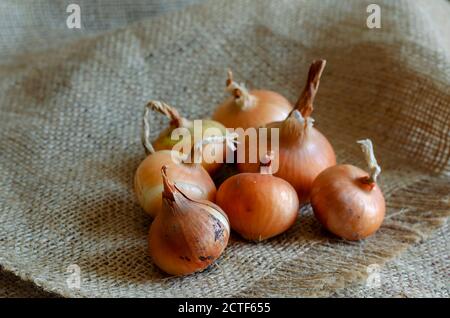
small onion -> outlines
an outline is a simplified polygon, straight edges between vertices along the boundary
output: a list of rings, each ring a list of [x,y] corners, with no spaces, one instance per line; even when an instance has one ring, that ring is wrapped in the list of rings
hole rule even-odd
[[[374,156],[372,143],[369,139],[358,141],[365,156],[370,169],[370,174],[355,166],[351,165],[337,165],[324,170],[314,181],[311,193],[311,203],[316,217],[323,226],[331,232],[340,237],[349,240],[357,240],[365,238],[376,232],[381,225],[383,221],[385,213],[385,201],[382,193],[376,182],[377,177],[381,171]]]
[[[171,169],[164,165],[162,169],[162,178],[164,182],[163,201],[163,208],[151,225],[148,238],[149,242],[149,253],[156,265],[165,272],[172,275],[186,275],[203,270],[215,261],[221,255],[228,243],[230,228],[227,217],[220,207],[208,201],[194,200],[186,194],[175,184],[170,181],[167,172]]]
[[[144,126],[142,141],[145,149],[148,156],[141,162],[136,171],[134,181],[135,191],[139,202],[142,207],[150,216],[155,217],[161,209],[162,205],[162,201],[161,194],[163,190],[163,180],[160,173],[161,167],[166,165],[170,167],[169,176],[186,194],[195,199],[203,199],[211,201],[215,201],[216,187],[207,171],[199,164],[195,163],[185,163],[188,158],[182,153],[172,150],[165,150],[155,151],[150,141],[150,125],[148,121],[149,110],[146,106],[143,118]]]
[[[295,189],[286,181],[271,174],[271,158],[266,158],[265,163],[261,163],[261,173],[243,173],[232,176],[223,182],[217,193],[217,203],[227,214],[231,224],[232,229],[239,233],[244,238],[250,240],[259,241],[267,239],[277,235],[285,231],[292,226],[296,219],[299,207],[299,201]]]
[[[232,72],[228,70],[228,78],[226,84],[226,89],[231,93],[230,97],[217,107],[212,117],[215,120],[221,123],[228,128],[243,128],[244,130],[250,127],[258,128],[270,122],[285,119],[293,108],[290,102],[283,96],[275,92],[267,90],[254,90],[248,91],[243,84],[239,84],[233,81]]]
[[[176,109],[160,101],[151,101],[147,104],[147,108],[165,115],[170,119],[170,125],[159,134],[159,135],[152,143],[155,150],[172,150],[175,145],[179,144],[182,152],[185,154],[189,154],[194,141],[195,135],[194,129],[196,129],[195,122],[182,117]],[[202,162],[203,167],[211,174],[214,174],[223,164],[225,156],[225,149],[223,144],[209,144],[204,146],[203,153],[205,154],[204,159]],[[201,119],[201,127],[202,133],[201,138],[204,139],[208,137],[220,136],[224,136],[226,132],[226,128],[220,123],[216,121],[208,119]],[[172,138],[172,132],[178,128],[186,128],[190,138],[184,138],[184,136],[180,136],[180,140]]]
[[[271,135],[272,129],[277,129],[279,135],[278,156],[275,156],[274,161],[278,169],[274,175],[288,181],[296,190],[301,203],[308,202],[313,181],[321,171],[336,164],[336,159],[334,151],[331,145],[328,141],[318,130],[313,127],[313,119],[309,117],[313,109],[313,104],[314,98],[318,89],[320,78],[326,63],[325,59],[312,62],[310,69],[306,86],[296,105],[296,108],[285,120],[271,123],[265,126],[267,129],[267,148],[276,152],[271,143],[272,139]],[[256,172],[258,169],[258,163],[250,163],[247,159],[242,162],[238,162],[238,169],[242,172]],[[248,153],[250,150],[248,146],[246,148],[246,158],[249,158]]]

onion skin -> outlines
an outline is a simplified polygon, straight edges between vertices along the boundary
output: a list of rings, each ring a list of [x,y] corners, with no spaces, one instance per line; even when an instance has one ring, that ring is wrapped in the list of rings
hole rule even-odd
[[[230,231],[229,222],[224,212],[216,205],[208,201],[194,200],[185,195],[178,187],[168,182],[167,174],[164,178],[163,206],[162,210],[155,219],[150,228],[148,239],[150,256],[156,265],[166,273],[177,276],[191,274],[205,269],[221,255],[227,245]],[[171,171],[165,167],[166,171]]]
[[[385,214],[385,202],[384,197],[379,187],[375,182],[369,183],[366,181],[369,177],[368,173],[357,167],[350,165],[338,165],[324,170],[314,181],[311,193],[311,203],[316,217],[325,228],[334,234],[342,238],[349,240],[359,240],[368,237],[377,231],[382,224]]]
[[[194,199],[202,199],[214,202],[216,194],[216,188],[213,181],[207,172],[201,165],[191,164],[187,164],[179,162],[174,162],[172,157],[176,157],[175,151],[165,150],[161,150],[149,155],[141,163],[138,167],[135,176],[134,182],[136,195],[140,204],[147,214],[154,217],[161,211],[162,203],[163,180],[160,173],[162,166],[166,165],[171,169],[168,169],[168,176],[188,195]]]
[[[170,119],[170,124],[167,128],[160,132],[159,136],[151,142],[153,151],[164,150],[172,150],[181,151],[186,155],[190,154],[192,148],[198,140],[194,140],[196,135],[193,131],[201,129],[201,139],[214,136],[225,136],[226,132],[226,128],[220,123],[214,120],[204,119],[201,120],[201,127],[197,127],[195,121],[191,121],[181,116],[176,109],[163,102],[151,100],[146,106],[146,114],[144,114],[144,119],[148,114],[149,110],[161,113]],[[214,174],[223,164],[225,160],[226,148],[225,144],[209,144],[203,146],[203,156],[202,165],[210,174]],[[189,133],[189,137],[184,138],[182,134],[179,139],[172,139],[172,132],[178,128],[185,128]],[[147,129],[150,129],[148,122]],[[173,148],[177,145],[176,149]]]
[[[188,214],[181,216],[174,222],[170,221],[158,216],[155,220],[150,229],[149,236],[149,252],[152,259],[158,267],[168,274],[177,276],[186,275],[201,271],[205,269],[213,263],[223,252],[228,242],[229,236],[229,231],[222,230],[223,235],[220,240],[216,240],[214,236],[214,231],[186,231],[185,227],[204,229],[208,227],[212,229],[218,224],[215,220],[208,217],[197,217],[193,218]],[[202,243],[196,242],[198,239]],[[179,226],[170,226],[175,224]]]
[[[275,175],[289,182],[296,190],[301,203],[305,203],[309,201],[312,184],[316,177],[325,169],[336,164],[336,159],[334,151],[332,147],[328,141],[319,131],[312,127],[308,134],[296,151],[292,151],[291,147],[280,147],[279,164],[279,169]],[[291,163],[296,163],[293,170]]]
[[[203,155],[202,166],[211,174],[213,174],[222,166],[225,159],[226,147],[224,144],[209,144],[203,146]],[[194,131],[193,126],[184,127],[189,130],[191,136],[190,140],[173,140],[171,137],[172,131],[179,127],[171,125],[163,130],[157,138],[152,143],[155,150],[172,150],[175,145],[180,142],[192,146],[190,147],[183,147],[184,153],[189,154],[194,143]],[[221,135],[225,135],[226,129],[222,124],[216,121],[206,119],[202,119],[202,130],[203,134],[202,139],[211,136],[211,134],[205,134],[206,130],[210,128],[215,128]]]
[[[227,214],[231,224],[231,228],[237,232],[243,237],[248,240],[259,241],[270,238],[282,233],[292,226],[297,217],[299,206],[299,202],[295,191],[290,184],[282,179],[269,175],[254,173],[242,173],[231,177],[224,182],[219,188],[217,195],[217,203]]]
[[[225,102],[218,106],[211,118],[221,123],[228,128],[243,128],[244,130],[251,127],[256,128],[263,126],[269,122],[280,121],[286,118],[293,108],[290,102],[284,97],[276,92],[265,90],[253,90],[249,92],[253,99],[253,105],[244,108],[237,105],[233,96],[229,97]]]
[[[288,181],[296,190],[301,204],[308,203],[313,182],[315,179],[323,170],[336,164],[336,157],[333,148],[326,138],[314,127],[306,127],[302,133],[303,127],[298,126],[294,118],[289,118],[284,121],[272,123],[266,126],[268,129],[268,147],[271,151],[271,145],[270,128],[276,128],[280,129],[280,135],[278,155],[275,152],[274,162],[274,166],[278,166],[278,170],[273,175]],[[257,172],[259,169],[259,163],[242,162],[237,164],[239,171],[244,172]],[[248,147],[246,147],[246,158],[248,158]]]

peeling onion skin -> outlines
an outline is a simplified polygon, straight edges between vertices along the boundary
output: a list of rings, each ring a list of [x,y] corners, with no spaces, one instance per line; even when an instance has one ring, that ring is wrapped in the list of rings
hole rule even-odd
[[[150,227],[148,238],[149,253],[154,263],[162,270],[168,274],[178,276],[187,275],[204,270],[220,257],[228,243],[230,231],[229,222],[225,213],[216,205],[208,201],[191,199],[175,185],[170,182],[166,174],[163,196],[163,207]],[[170,171],[169,167],[165,167],[165,173]]]
[[[134,181],[135,191],[139,202],[144,211],[152,217],[155,217],[161,211],[162,205],[162,199],[161,194],[163,190],[163,180],[160,173],[162,166],[166,165],[171,169],[168,169],[168,176],[188,195],[194,199],[202,199],[214,202],[216,194],[216,186],[206,170],[201,165],[191,164],[187,164],[173,161],[172,156],[173,151],[167,150],[161,150],[147,156],[137,168]]]
[[[382,223],[385,215],[385,202],[384,197],[379,187],[375,182],[370,184],[364,181],[369,177],[368,173],[361,169],[352,165],[337,165],[324,170],[316,179],[313,184],[311,194],[311,203],[316,217],[319,221],[327,230],[340,237],[351,241],[363,239],[373,234],[378,230]]]
[[[254,98],[254,105],[244,109],[236,104],[235,99],[233,96],[226,99],[225,102],[218,106],[213,115],[212,119],[221,123],[228,128],[243,128],[244,130],[251,127],[256,128],[263,126],[271,122],[284,120],[289,114],[293,108],[290,102],[284,97],[276,92],[265,90],[253,90],[248,93]]]
[[[247,240],[258,241],[264,240],[273,237],[282,233],[291,227],[296,220],[299,208],[299,203],[296,192],[288,182],[275,176],[257,173],[242,173],[228,178],[219,188],[217,195],[217,203],[225,212],[230,220],[231,228]]]

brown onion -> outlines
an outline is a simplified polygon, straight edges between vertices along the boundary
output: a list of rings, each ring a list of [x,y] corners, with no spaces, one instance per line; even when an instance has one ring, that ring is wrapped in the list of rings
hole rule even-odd
[[[314,120],[310,117],[313,109],[313,102],[318,89],[320,78],[326,63],[325,59],[312,62],[310,69],[306,86],[296,105],[296,108],[285,120],[271,123],[265,126],[267,129],[267,148],[275,152],[274,165],[278,170],[273,174],[289,182],[296,190],[301,203],[308,202],[313,181],[321,171],[336,164],[336,159],[334,151],[331,145],[328,141],[318,130],[313,127]],[[262,153],[258,150],[250,149],[247,143],[246,152],[246,159],[238,161],[238,167],[241,172],[256,172],[258,169],[258,164],[249,162],[249,151],[257,151],[257,153]],[[278,154],[272,143],[272,129],[276,129],[279,134]],[[257,145],[261,145],[261,140],[259,140]]]
[[[171,182],[167,173],[171,169],[164,165],[162,169],[162,178],[164,182],[163,201],[163,207],[150,227],[149,236],[149,252],[155,264],[161,269],[170,275],[185,275],[204,270],[221,255],[228,243],[230,228],[227,217],[220,207],[208,201],[194,200],[187,195],[175,184]]]
[[[223,182],[217,193],[217,203],[227,214],[231,224],[232,229],[239,233],[243,237],[249,240],[255,240],[260,241],[277,235],[287,230],[295,221],[298,213],[299,203],[297,195],[293,187],[286,181],[271,174],[271,160],[266,158],[266,163],[261,165],[261,173],[243,173],[232,176]]]
[[[311,193],[311,203],[316,217],[323,226],[331,232],[340,237],[349,240],[358,240],[369,236],[376,232],[382,223],[385,213],[385,202],[384,197],[376,181],[378,176],[381,171],[373,154],[373,148],[370,139],[358,141],[361,146],[371,171],[369,174],[361,169],[352,165],[337,165],[324,170],[314,181]]]
[[[161,194],[163,190],[163,181],[160,171],[163,166],[167,166],[171,169],[168,170],[169,178],[175,182],[179,188],[183,190],[189,197],[196,199],[203,199],[211,201],[215,201],[216,187],[208,172],[199,164],[194,163],[184,163],[189,158],[181,153],[173,150],[165,150],[155,151],[150,141],[150,126],[147,118],[150,109],[146,108],[143,116],[144,127],[142,141],[147,154],[149,154],[141,163],[138,167],[134,179],[135,191],[139,202],[142,207],[150,216],[155,217],[161,209],[162,205],[162,201]]]
[[[147,104],[147,108],[165,115],[170,119],[170,125],[159,134],[159,135],[152,143],[155,150],[178,150],[185,154],[189,154],[194,143],[195,133],[194,129],[201,129],[201,139],[217,136],[224,136],[226,132],[225,127],[220,123],[216,121],[208,119],[201,119],[192,121],[182,117],[176,109],[160,101],[151,101]],[[206,144],[203,149],[204,159],[202,162],[203,167],[211,174],[215,173],[223,164],[225,157],[225,149],[223,144]],[[179,136],[179,139],[173,137],[172,135],[176,128],[185,128],[190,137]],[[195,124],[197,120],[200,123],[196,128]],[[178,149],[173,148],[178,144]]]
[[[226,83],[227,89],[232,95],[220,105],[216,109],[212,117],[215,120],[221,123],[228,128],[243,128],[244,130],[250,127],[257,128],[273,121],[282,120],[289,114],[293,107],[289,101],[281,95],[275,92],[267,90],[254,90],[248,91],[243,84],[239,84],[233,81],[232,72],[228,70],[228,78]]]

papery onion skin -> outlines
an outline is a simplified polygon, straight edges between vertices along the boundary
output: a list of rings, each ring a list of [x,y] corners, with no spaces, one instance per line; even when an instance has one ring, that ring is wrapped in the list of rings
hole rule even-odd
[[[173,188],[171,195],[163,197],[163,208],[152,224],[148,235],[150,256],[156,265],[166,273],[177,276],[190,274],[204,270],[221,255],[228,243],[230,231],[229,222],[224,212],[216,205],[207,201],[193,200],[177,189]]]
[[[225,157],[225,152],[226,146],[223,144],[210,144],[208,145],[204,145],[203,150],[204,160],[202,161],[202,165],[210,174],[214,174],[223,164]],[[161,133],[152,143],[155,150],[171,150],[179,142],[189,145],[194,145],[194,134],[193,127],[188,128],[191,137],[190,140],[173,140],[171,137],[172,131],[178,127],[171,125],[161,132]],[[226,129],[222,124],[216,121],[206,119],[202,119],[202,130],[203,134],[202,139],[212,135],[206,133],[209,128],[217,129],[220,135],[225,135]],[[183,147],[185,155],[190,152],[190,147]]]
[[[283,96],[275,92],[267,90],[253,90],[249,92],[253,99],[252,105],[245,108],[236,105],[235,98],[232,96],[226,99],[225,102],[218,106],[211,118],[221,123],[228,128],[243,128],[244,130],[251,127],[256,128],[260,127],[270,122],[284,120],[293,108],[292,104]]]
[[[169,126],[162,130],[156,139],[152,141],[152,143],[154,150],[177,150],[181,151],[185,154],[189,154],[193,145],[196,141],[194,139],[194,129],[199,129],[195,127],[194,122],[185,118],[181,117],[176,109],[160,101],[150,101],[147,105],[155,111],[160,112],[171,118],[171,122]],[[203,155],[202,166],[211,174],[213,174],[224,164],[226,147],[222,144],[208,144],[203,147]],[[201,119],[201,123],[202,135],[199,137],[202,139],[213,136],[224,136],[226,133],[226,128],[219,122],[209,119]],[[184,138],[180,135],[180,139],[172,139],[172,132],[178,128],[185,128],[189,133],[189,138]],[[180,146],[179,148],[174,149],[175,145]]]
[[[166,165],[169,166],[168,175],[186,194],[195,199],[202,199],[214,202],[216,194],[216,187],[213,181],[205,169],[201,165],[189,164],[185,164],[180,161],[173,161],[173,158],[180,157],[180,154],[169,150],[161,150],[149,155],[141,162],[136,171],[134,182],[136,195],[140,204],[146,213],[154,217],[160,212],[162,205],[162,201],[161,194],[163,190],[163,182],[160,171],[162,166]]]
[[[217,203],[225,212],[229,218],[232,229],[239,233],[244,239],[255,241],[260,241],[273,237],[282,233],[291,227],[295,221],[297,217],[299,206],[299,202],[295,191],[290,184],[282,179],[270,175],[255,173],[242,173],[231,177],[224,182],[219,188],[217,195]]]
[[[166,220],[167,215],[161,214],[157,216],[150,229],[149,236],[149,249],[152,259],[158,267],[168,274],[179,276],[191,274],[205,269],[217,259],[223,252],[228,242],[229,236],[229,232],[214,219],[205,215],[193,218],[190,214],[179,214],[175,221]],[[195,229],[192,231],[185,231],[186,226]],[[204,231],[200,229],[212,228],[212,231]],[[219,233],[221,237],[216,239],[215,233]]]
[[[311,193],[311,203],[316,217],[325,228],[339,237],[349,240],[359,240],[368,237],[377,231],[382,224],[385,214],[385,202],[384,197],[378,185],[375,183],[368,184],[365,180],[369,177],[368,173],[357,167],[350,165],[338,165],[324,170],[314,181]]]

